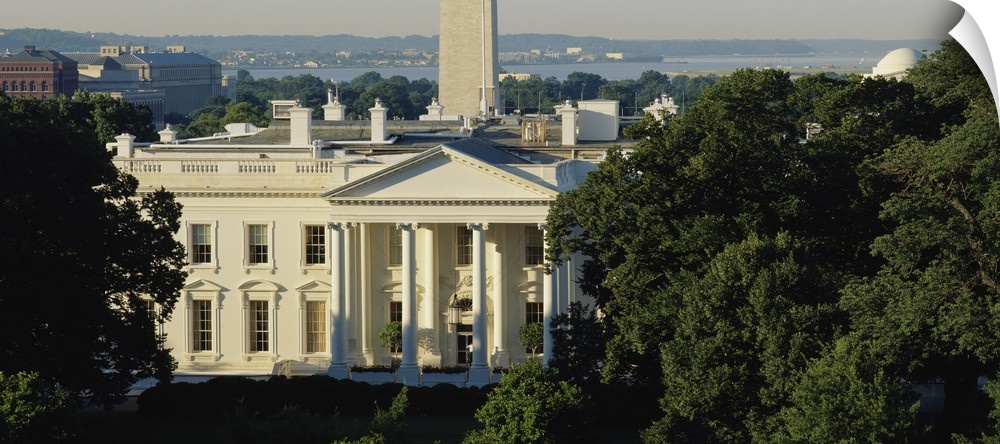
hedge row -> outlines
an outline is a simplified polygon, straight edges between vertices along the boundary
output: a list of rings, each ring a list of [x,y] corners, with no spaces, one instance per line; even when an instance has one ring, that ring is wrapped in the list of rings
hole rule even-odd
[[[268,416],[287,406],[296,406],[311,413],[328,415],[335,414],[347,416],[371,416],[377,405],[386,410],[391,404],[393,397],[400,392],[401,384],[386,384],[374,385],[346,380],[339,380],[322,375],[305,377],[291,377],[277,376],[264,381],[238,377],[220,377],[201,383],[181,383],[159,384],[143,392],[137,399],[140,414],[162,419],[221,423],[238,405],[259,416]],[[409,405],[407,415],[427,415],[472,416],[485,401],[492,385],[481,388],[461,388],[448,384],[439,384],[432,387],[410,387],[408,391]]]

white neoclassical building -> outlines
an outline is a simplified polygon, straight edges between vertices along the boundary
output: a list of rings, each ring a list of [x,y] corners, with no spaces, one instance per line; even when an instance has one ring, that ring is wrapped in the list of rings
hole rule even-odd
[[[583,296],[575,284],[573,261],[547,275],[542,232],[549,207],[559,193],[576,187],[595,166],[593,162],[552,157],[549,162],[530,161],[485,139],[459,132],[414,146],[401,146],[395,137],[379,141],[319,140],[307,109],[292,107],[289,126],[261,131],[245,128],[211,140],[177,141],[168,127],[157,144],[137,144],[126,134],[113,145],[116,166],[140,179],[141,190],[168,189],[184,207],[178,239],[187,247],[190,274],[170,322],[161,326],[178,364],[178,375],[249,375],[326,373],[337,378],[351,378],[351,366],[388,365],[394,356],[402,359],[396,380],[417,385],[423,366],[469,366],[468,384],[488,384],[491,369],[527,359],[528,353],[518,342],[519,328],[527,322],[543,322]],[[401,351],[381,347],[378,337],[385,324],[399,320],[403,330]],[[384,131],[385,122],[374,122],[372,133]],[[546,337],[545,353],[551,353],[551,339]],[[272,141],[284,131],[283,143]],[[337,122],[345,128],[358,123]]]

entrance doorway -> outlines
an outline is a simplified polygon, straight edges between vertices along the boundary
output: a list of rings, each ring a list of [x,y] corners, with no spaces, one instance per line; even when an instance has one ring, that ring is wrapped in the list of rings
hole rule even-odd
[[[472,324],[457,324],[457,331],[456,365],[470,366],[472,362]]]

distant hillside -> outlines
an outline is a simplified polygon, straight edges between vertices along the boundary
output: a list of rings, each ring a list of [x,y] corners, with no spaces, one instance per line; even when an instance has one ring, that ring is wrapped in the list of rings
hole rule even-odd
[[[144,45],[155,51],[163,51],[168,45],[184,45],[190,51],[213,57],[219,57],[233,50],[250,50],[260,53],[282,53],[286,52],[327,54],[342,50],[365,52],[413,50],[436,52],[438,48],[438,37],[415,36],[371,38],[347,35],[301,36],[244,35],[240,36],[137,36],[106,33],[83,33],[44,29],[25,29],[0,30],[0,50],[19,51],[27,45],[64,52],[95,52],[103,45]],[[620,52],[644,56],[682,56],[752,54],[861,53],[884,53],[902,47],[933,51],[938,49],[939,42],[931,40],[906,40],[884,41],[840,39],[833,40],[617,40],[600,37],[582,37],[553,34],[512,34],[499,36],[499,48],[500,52],[523,52],[535,49],[563,52],[570,47],[580,47],[591,53]]]

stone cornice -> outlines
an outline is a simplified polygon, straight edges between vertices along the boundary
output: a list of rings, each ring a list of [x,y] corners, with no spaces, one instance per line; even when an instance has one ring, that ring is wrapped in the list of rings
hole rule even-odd
[[[371,198],[369,199],[332,199],[328,200],[332,205],[351,206],[463,206],[550,206],[554,201],[554,199],[442,199],[435,200],[417,199],[383,199]]]
[[[178,197],[195,198],[314,198],[321,199],[323,191],[310,192],[292,191],[263,191],[259,190],[249,191],[215,191],[209,190],[187,191],[178,191],[168,190]],[[156,190],[139,190],[137,194],[148,194]]]

